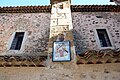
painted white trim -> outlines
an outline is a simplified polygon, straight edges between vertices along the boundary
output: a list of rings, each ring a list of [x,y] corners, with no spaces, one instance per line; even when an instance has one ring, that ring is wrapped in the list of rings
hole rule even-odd
[[[13,40],[15,36],[16,31],[15,33],[14,31],[13,33],[9,40],[8,41],[8,45],[7,50],[10,50],[11,45]]]
[[[25,48],[24,44],[25,46],[25,40],[26,42],[28,32],[23,30],[18,30],[14,32],[13,33],[9,40],[7,49],[7,53],[5,54],[9,54],[9,50],[11,55],[12,53],[10,52],[13,52],[14,55],[14,53],[17,54],[23,53],[23,52]],[[24,36],[23,39],[20,50],[10,50],[10,48],[11,46],[16,33],[17,32],[24,32]]]
[[[97,44],[99,49],[114,49],[115,48],[113,44],[112,38],[110,34],[108,29],[105,27],[96,27],[95,29],[94,27],[95,36]],[[107,34],[112,46],[110,47],[101,47],[100,42],[97,31],[97,29],[105,29],[107,33]]]
[[[25,43],[27,39],[27,36],[28,32],[27,31],[23,31],[25,32],[24,35],[23,40],[21,46],[20,53],[22,53],[24,51],[25,47]]]

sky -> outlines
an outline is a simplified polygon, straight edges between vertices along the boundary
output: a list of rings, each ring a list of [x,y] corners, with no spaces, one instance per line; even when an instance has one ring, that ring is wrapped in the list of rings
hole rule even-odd
[[[6,6],[30,6],[33,5],[31,6],[45,5],[49,5],[50,4],[50,0],[0,0],[0,5],[1,7]],[[107,5],[114,4],[113,2],[108,2],[111,0],[72,0],[72,3],[70,4],[77,5],[94,5],[92,4],[96,5],[94,4],[100,5],[104,5],[109,4]]]

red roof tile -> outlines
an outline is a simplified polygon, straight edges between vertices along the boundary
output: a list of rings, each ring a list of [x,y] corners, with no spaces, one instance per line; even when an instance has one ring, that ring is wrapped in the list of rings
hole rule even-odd
[[[0,56],[0,67],[44,67],[45,65],[44,61],[45,61],[47,57],[45,56],[11,56],[3,55],[5,56]]]
[[[71,5],[71,11],[74,12],[120,12],[120,5]],[[0,13],[50,13],[51,11],[51,6],[49,5],[47,6],[24,6],[10,7],[0,7]]]
[[[108,49],[104,49],[99,51],[93,50],[89,50],[85,52],[82,54],[77,55],[76,59],[77,57],[77,64],[96,64],[109,63],[118,63],[119,62],[120,64],[120,50],[114,50]]]

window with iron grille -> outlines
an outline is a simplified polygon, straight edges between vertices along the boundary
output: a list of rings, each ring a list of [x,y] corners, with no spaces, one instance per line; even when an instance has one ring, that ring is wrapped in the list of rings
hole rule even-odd
[[[20,50],[22,43],[24,35],[24,32],[16,32],[11,45],[10,50]]]
[[[98,37],[100,42],[100,46],[103,47],[112,47],[112,44],[111,43],[108,35],[106,29],[96,29],[97,31]]]

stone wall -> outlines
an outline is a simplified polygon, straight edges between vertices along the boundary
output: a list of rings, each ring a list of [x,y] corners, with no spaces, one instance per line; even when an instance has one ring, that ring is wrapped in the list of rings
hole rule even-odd
[[[82,64],[78,65],[75,63],[69,62],[65,63],[59,62],[61,63],[56,63],[53,65],[46,64],[49,66],[47,67],[1,67],[0,70],[0,80],[120,80],[120,63],[99,64]],[[24,47],[23,51],[17,52],[18,53],[32,54],[43,53],[47,53],[47,44],[49,36],[50,20],[50,14],[48,13],[25,13],[27,14],[21,13],[16,13],[18,14],[13,13],[9,14],[5,13],[4,14],[0,14],[0,53],[3,54],[10,54],[14,53],[14,51],[12,52],[8,49],[11,38],[14,32],[19,31],[26,31],[27,35],[26,36],[26,40],[24,41],[24,45],[21,46]],[[79,53],[83,52],[87,49],[93,49],[98,50],[99,46],[97,42],[96,37],[94,30],[96,28],[102,27],[107,28],[110,34],[114,49],[119,48],[120,48],[120,13],[106,12],[86,12],[88,13],[82,12],[78,12],[74,13],[73,11],[72,15],[73,25],[74,29],[73,30],[74,40],[76,48],[76,52]]]
[[[15,31],[25,31],[27,32],[27,36],[23,46],[24,48],[22,52],[19,51],[18,53],[34,53],[46,52],[47,50],[47,44],[49,36],[50,22],[50,13],[12,13],[2,13],[4,14],[0,14],[0,53],[3,54],[13,53],[11,50],[10,52],[8,48],[10,45],[10,43],[12,35]],[[80,53],[86,50],[87,49],[92,49],[99,50],[99,45],[97,39],[96,41],[96,37],[94,29],[100,27],[107,28],[110,34],[111,40],[113,44],[113,48],[116,49],[116,48],[120,48],[120,13],[118,12],[72,12],[72,19],[74,30],[74,40],[76,48],[76,53]]]
[[[56,68],[57,67],[46,67],[42,68],[38,67],[17,67],[19,68],[14,67],[0,68],[0,80],[120,80],[120,64],[118,63],[110,63],[106,64],[90,64],[84,65],[86,64],[78,65],[73,65],[75,66],[68,64],[70,65],[66,64],[61,66]]]
[[[108,31],[110,35],[109,37],[111,40],[111,42],[114,50],[115,49],[120,48],[120,15],[119,17],[120,13],[108,12],[79,12],[77,13],[72,13],[73,24],[74,30],[74,35],[76,48],[76,52],[79,53],[80,53],[86,50],[87,49],[91,49],[89,50],[93,49],[96,50],[100,50],[100,46],[99,45],[96,37],[97,35],[95,33],[95,29],[98,28],[106,28]]]
[[[10,46],[10,43],[13,33],[17,31],[19,32],[20,31],[25,31],[27,33],[26,38],[26,40],[25,40],[23,45],[21,46],[25,48],[21,51],[16,52],[19,53],[31,53],[33,54],[47,51],[47,45],[49,33],[50,19],[50,14],[48,13],[29,13],[25,14],[23,13],[19,13],[15,14],[17,13],[10,14],[4,13],[5,14],[0,14],[0,53],[6,54],[9,53],[16,53],[13,51],[9,51],[8,47]],[[5,52],[5,53],[2,52],[6,51]]]

